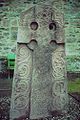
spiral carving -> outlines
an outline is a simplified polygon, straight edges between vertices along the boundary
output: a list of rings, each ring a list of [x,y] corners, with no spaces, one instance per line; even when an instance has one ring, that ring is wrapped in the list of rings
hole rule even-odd
[[[22,77],[23,77],[27,76],[27,78],[30,72],[30,66],[24,62],[25,63],[23,63],[19,65],[18,66],[18,72],[21,78]]]
[[[27,60],[27,62],[30,58],[30,53],[28,47],[27,49],[27,45],[23,44],[21,45],[19,45],[18,53],[16,54],[18,54],[17,57],[17,61],[22,62],[23,60]]]
[[[66,99],[65,95],[61,96],[54,96],[53,105],[53,107],[54,105],[53,110],[54,108],[60,110],[64,108],[62,107],[65,107],[67,99]]]
[[[12,113],[15,109],[17,112],[24,112],[24,110],[25,108],[27,112],[29,108],[29,102],[30,86],[30,79],[32,78],[30,78],[32,63],[31,51],[29,50],[26,44],[19,44],[18,42],[17,46],[17,50],[16,63],[15,71],[14,75],[13,86],[12,106]]]
[[[14,108],[17,109],[22,109],[26,108],[27,105],[28,107],[28,104],[26,96],[22,95],[18,95],[14,100]]]
[[[23,93],[24,92],[28,92],[29,90],[29,81],[21,80],[22,81],[17,81],[15,88],[15,91],[18,92]]]
[[[53,77],[57,79],[64,79],[65,75],[65,65],[64,56],[64,52],[56,52],[58,53],[55,52],[52,56],[52,61],[53,73]]]
[[[64,81],[62,81],[58,80],[60,81],[55,81],[53,85],[53,90],[55,95],[60,96],[60,94],[64,94],[65,92],[65,88],[66,90]],[[54,96],[54,95],[53,94],[53,96]]]

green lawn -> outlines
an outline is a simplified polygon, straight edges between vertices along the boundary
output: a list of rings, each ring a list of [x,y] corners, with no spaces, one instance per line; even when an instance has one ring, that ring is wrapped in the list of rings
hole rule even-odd
[[[73,81],[68,81],[68,92],[73,93],[71,92],[76,92],[80,93],[80,78],[77,79]]]

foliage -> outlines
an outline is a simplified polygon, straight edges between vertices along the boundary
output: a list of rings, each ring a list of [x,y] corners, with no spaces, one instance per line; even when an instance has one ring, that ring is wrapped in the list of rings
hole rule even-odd
[[[73,93],[71,92],[76,92],[80,93],[80,78],[76,78],[78,79],[72,81],[68,81],[68,92]]]

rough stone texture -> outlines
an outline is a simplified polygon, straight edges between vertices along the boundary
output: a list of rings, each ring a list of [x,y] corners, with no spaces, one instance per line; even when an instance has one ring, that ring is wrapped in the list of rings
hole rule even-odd
[[[42,118],[48,116],[50,116],[50,113],[48,112],[51,112],[53,102],[52,104],[52,81],[51,74],[52,70],[51,61],[52,56],[51,53],[50,46],[46,47],[48,46],[39,46],[34,50],[33,57],[33,68],[32,83],[31,99],[31,110],[30,117],[31,119]]]
[[[48,3],[47,2],[38,4],[37,5],[31,4],[33,5],[29,5],[29,9],[26,10],[21,13],[20,18],[18,29],[17,42],[18,46],[17,47],[17,51],[16,64],[14,76],[12,93],[10,117],[11,119],[12,120],[15,118],[20,118],[18,117],[23,116],[30,117],[30,119],[37,119],[46,117],[50,117],[54,116],[54,111],[56,111],[58,115],[59,114],[67,112],[66,107],[68,103],[67,87],[66,80],[66,74],[65,61],[64,57],[65,57],[64,37],[64,33],[63,24],[64,26],[63,19],[63,14],[61,10],[60,12],[61,6],[58,10],[56,7],[57,7],[55,3],[61,5],[61,1],[60,2],[56,1],[54,1],[54,6],[53,8],[52,2]],[[33,22],[37,22],[38,24],[38,29],[36,30],[31,29],[31,28],[30,24]],[[35,24],[33,27],[35,28]]]
[[[26,44],[18,44],[17,48],[17,52],[16,63],[13,82],[12,94],[11,109],[10,113],[11,119],[20,117],[21,114],[21,116],[23,115],[27,115],[28,118],[29,114],[29,106],[30,102],[29,104],[30,100],[29,101],[30,97],[30,93],[31,87],[30,89],[31,82],[32,66],[32,61],[31,57],[32,59],[31,51],[27,48]]]
[[[41,46],[41,48],[38,48],[34,50],[34,54],[33,61],[34,65],[33,66],[32,85],[31,102],[31,114],[30,114],[32,119],[41,118],[39,117],[43,118],[48,116],[52,116],[54,112],[55,111],[66,110],[66,108],[68,97],[66,92],[67,92],[66,88],[65,71],[65,65],[63,57],[63,50],[61,50],[65,48],[61,48],[64,46],[57,47],[59,48],[56,50],[55,49],[55,45],[54,44],[52,49],[51,50],[50,46]],[[60,54],[59,56],[57,55]],[[55,51],[54,53],[54,49]],[[58,50],[58,54],[57,52]]]

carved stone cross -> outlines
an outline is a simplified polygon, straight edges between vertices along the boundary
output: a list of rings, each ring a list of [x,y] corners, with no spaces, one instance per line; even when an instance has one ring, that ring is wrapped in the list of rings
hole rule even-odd
[[[61,113],[65,113],[68,101],[67,88],[66,74],[65,61],[65,45],[64,41],[63,18],[63,14],[56,10],[57,9],[51,6],[53,5],[49,5],[45,4],[34,5],[27,10],[21,13],[20,21],[18,31],[17,43],[17,47],[15,67],[14,77],[13,81],[12,96],[11,102],[10,119],[13,120],[22,116],[26,116],[30,119],[36,119],[55,116],[55,114],[60,115]]]

